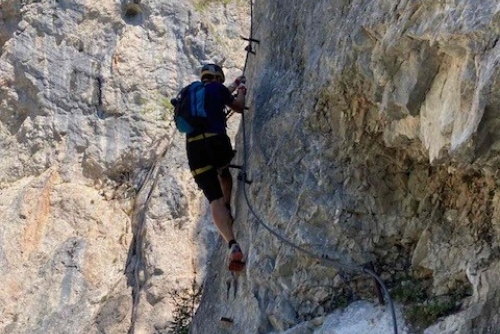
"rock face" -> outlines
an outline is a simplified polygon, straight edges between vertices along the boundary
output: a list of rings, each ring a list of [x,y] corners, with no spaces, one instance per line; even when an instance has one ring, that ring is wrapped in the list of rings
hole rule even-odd
[[[340,266],[325,267],[272,236],[258,221],[254,214],[288,240],[307,250],[348,264],[373,265],[388,286],[395,301],[404,306],[407,325],[401,324],[400,331],[435,333],[496,333],[500,320],[496,311],[499,306],[499,198],[497,174],[498,164],[498,62],[500,51],[498,46],[499,8],[494,1],[441,3],[430,1],[296,1],[255,2],[252,36],[260,40],[248,66],[250,93],[245,123],[248,175],[254,182],[235,194],[238,236],[249,254],[246,273],[234,281],[220,271],[221,262],[215,261],[209,273],[211,291],[205,294],[195,320],[194,333],[219,333],[221,325],[213,320],[221,316],[233,318],[228,333],[268,333],[272,332],[309,333],[320,329],[336,333],[323,319],[336,308],[355,299],[377,301],[370,278]],[[238,151],[243,152],[241,130]],[[245,190],[253,213],[249,210],[244,195]]]
[[[0,333],[164,333],[185,331],[202,295],[190,332],[196,333],[363,333],[361,322],[374,326],[365,333],[388,333],[392,329],[387,307],[379,307],[372,277],[352,268],[371,267],[382,278],[396,303],[400,333],[494,333],[500,325],[499,309],[500,271],[500,197],[497,177],[499,140],[498,38],[500,9],[494,0],[445,2],[425,1],[255,1],[251,35],[261,43],[251,43],[255,54],[246,55],[240,35],[250,35],[250,6],[242,0],[128,1],[14,1],[0,3],[0,276]],[[254,181],[250,184],[238,183],[234,190],[235,230],[248,259],[245,272],[234,277],[225,270],[227,251],[211,222],[205,201],[194,186],[184,158],[183,140],[171,124],[169,97],[195,77],[201,62],[222,62],[229,80],[245,69],[249,86],[246,114],[236,137],[236,163],[245,165],[240,178]],[[232,116],[230,127],[234,130],[242,116]],[[289,242],[314,256],[290,247]]]
[[[187,289],[199,290],[206,255],[205,244],[216,242],[213,228],[205,216],[205,203],[194,186],[184,158],[184,140],[172,127],[170,99],[185,84],[196,78],[201,64],[205,62],[223,62],[229,78],[237,74],[244,62],[244,43],[238,36],[247,34],[249,23],[249,7],[238,2],[209,4],[205,1],[97,1],[3,1],[0,5],[0,189],[0,276],[2,283],[0,295],[0,333],[142,333],[167,332],[179,304],[174,297]]]

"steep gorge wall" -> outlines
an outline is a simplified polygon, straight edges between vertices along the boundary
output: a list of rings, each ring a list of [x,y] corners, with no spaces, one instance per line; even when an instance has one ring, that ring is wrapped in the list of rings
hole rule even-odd
[[[0,272],[4,288],[0,292],[0,331],[7,333],[166,333],[176,311],[174,293],[196,294],[204,277],[203,299],[191,330],[196,333],[298,333],[330,333],[338,328],[328,315],[358,299],[377,303],[371,278],[336,267],[326,267],[281,243],[262,228],[248,210],[241,184],[235,192],[236,232],[247,255],[247,271],[235,279],[225,269],[226,252],[206,213],[206,204],[195,189],[185,168],[182,137],[175,135],[164,112],[172,93],[195,77],[196,69],[202,61],[224,61],[229,77],[238,74],[245,56],[238,35],[248,35],[248,3],[241,1],[186,2],[142,1],[142,15],[124,17],[122,1],[46,1],[5,1],[1,3],[0,54]],[[398,303],[407,303],[406,316],[423,328],[419,329],[400,323],[402,332],[421,332],[435,319],[429,306],[449,305],[440,314],[454,313],[428,329],[425,333],[493,333],[498,326],[498,252],[497,119],[498,5],[492,1],[294,1],[255,1],[253,35],[260,40],[247,65],[250,92],[246,119],[250,204],[263,220],[293,242],[320,255],[374,265]],[[242,135],[239,131],[236,163],[243,163]],[[235,322],[225,328],[218,319],[229,317]]]
[[[252,209],[267,223],[292,242],[321,256],[348,259],[360,265],[374,265],[398,303],[404,304],[408,325],[400,324],[402,332],[420,332],[443,316],[437,324],[426,329],[425,333],[494,333],[499,324],[498,309],[499,254],[498,133],[498,3],[463,1],[445,2],[423,1],[294,1],[255,2],[253,36],[261,41],[249,62],[250,110],[246,116],[248,171],[253,182],[247,189]],[[205,295],[195,320],[195,332],[250,332],[323,333],[336,332],[326,317],[340,305],[359,299],[377,302],[370,278],[339,268],[328,268],[287,246],[267,232],[248,209],[240,183],[236,198],[238,211],[237,232],[248,253],[248,265],[245,274],[235,281],[220,271],[221,261],[213,263],[211,292]],[[226,316],[234,321],[229,329],[222,329],[217,316]],[[243,152],[240,132],[238,152]]]
[[[205,247],[216,235],[205,213],[206,207],[194,185],[187,169],[183,151],[184,139],[172,128],[170,99],[181,86],[196,78],[200,65],[205,62],[223,62],[229,77],[238,74],[244,60],[244,44],[238,38],[248,30],[248,7],[238,1],[218,2],[208,7],[205,1],[142,1],[138,15],[124,15],[128,1],[77,1],[67,0],[17,1],[0,2],[0,268],[0,333],[138,333],[167,332],[177,306],[170,295],[185,289],[199,289],[206,255]]]

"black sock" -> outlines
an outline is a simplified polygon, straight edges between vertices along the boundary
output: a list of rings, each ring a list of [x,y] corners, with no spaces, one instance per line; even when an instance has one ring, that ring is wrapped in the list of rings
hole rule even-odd
[[[236,240],[233,239],[229,241],[228,244],[228,248],[232,248],[230,247],[234,244],[237,244]]]

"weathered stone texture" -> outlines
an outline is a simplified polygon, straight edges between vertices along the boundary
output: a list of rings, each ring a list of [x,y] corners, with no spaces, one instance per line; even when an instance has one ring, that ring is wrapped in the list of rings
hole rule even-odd
[[[451,301],[446,312],[459,312],[426,331],[430,333],[494,333],[499,319],[487,310],[498,307],[496,269],[498,262],[498,159],[496,149],[497,62],[498,6],[495,2],[371,1],[325,1],[256,2],[254,10],[254,37],[260,40],[256,56],[250,57],[249,70],[250,94],[246,128],[249,175],[254,182],[246,188],[252,208],[262,220],[295,244],[319,255],[364,265],[373,263],[398,300],[418,306],[422,315],[427,311],[423,299],[433,306]],[[279,332],[308,320],[313,329],[321,327],[321,317],[335,309],[343,298],[376,300],[369,277],[338,268],[327,269],[272,237],[256,220],[247,208],[240,184],[236,198],[238,210],[238,235],[248,252],[248,269],[238,280],[238,295],[226,299],[233,311],[227,311],[216,297],[226,291],[225,275],[219,281],[219,290],[206,295],[195,319],[195,333],[219,331],[212,318],[229,313],[235,318],[231,333],[243,332],[247,327],[258,333]],[[404,331],[423,332],[422,323],[412,322]],[[419,290],[413,296],[401,295],[396,291]],[[325,322],[322,330],[334,330]],[[223,264],[216,262],[213,271]],[[421,299],[409,303],[408,298]]]
[[[0,333],[168,333],[182,297],[194,308],[203,281],[203,297],[190,331],[197,333],[330,333],[363,325],[340,321],[342,314],[369,314],[378,319],[377,328],[391,329],[390,318],[377,304],[371,277],[349,269],[353,264],[373,265],[395,298],[401,333],[494,333],[498,325],[500,202],[498,192],[498,57],[499,5],[493,0],[421,1],[301,1],[254,1],[252,36],[260,40],[246,65],[249,88],[245,118],[245,148],[242,127],[238,131],[235,163],[244,164],[251,185],[236,184],[233,200],[236,233],[247,257],[246,271],[235,277],[225,270],[227,251],[211,222],[204,199],[195,188],[185,162],[182,137],[176,133],[170,121],[170,98],[182,86],[195,78],[198,66],[206,61],[223,62],[229,80],[241,72],[245,55],[239,35],[249,35],[249,3],[241,0],[221,1],[141,1],[138,15],[125,15],[126,1],[1,1],[0,6],[0,241]],[[332,267],[297,251],[268,232],[248,208],[246,198],[261,221],[298,246],[335,262]],[[430,317],[425,307],[447,305],[440,319]],[[231,132],[237,131],[239,116],[231,117]]]
[[[219,3],[206,7],[197,5],[203,1],[142,1],[138,16],[125,15],[126,1],[1,1],[0,6],[0,220],[0,278],[3,283],[0,295],[0,333],[114,333],[167,331],[176,306],[169,294],[193,286],[199,288],[209,248],[219,240],[206,214],[206,204],[194,186],[184,158],[184,139],[172,129],[170,100],[181,86],[196,78],[200,65],[205,62],[223,62],[229,79],[238,74],[244,60],[244,42],[237,36],[246,34],[249,20],[248,7],[237,1],[227,4]]]

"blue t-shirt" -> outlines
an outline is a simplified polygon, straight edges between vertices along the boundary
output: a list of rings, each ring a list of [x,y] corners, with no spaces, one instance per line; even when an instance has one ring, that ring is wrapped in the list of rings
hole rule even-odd
[[[226,132],[226,116],[224,112],[224,107],[230,104],[234,101],[234,98],[226,87],[222,83],[216,82],[211,82],[205,85],[205,100],[204,105],[207,115],[209,124],[206,132],[225,134]]]

